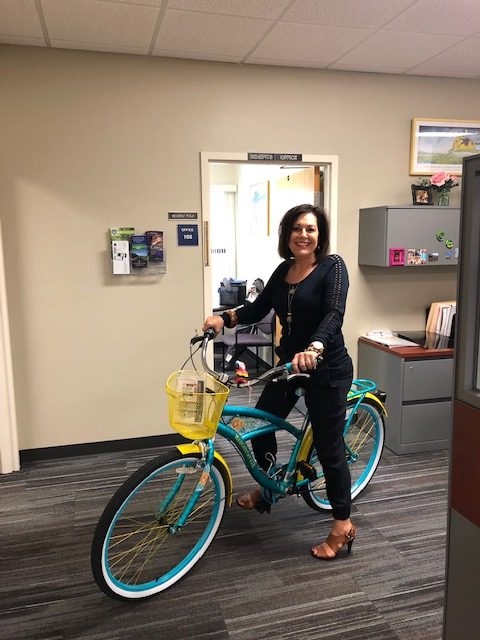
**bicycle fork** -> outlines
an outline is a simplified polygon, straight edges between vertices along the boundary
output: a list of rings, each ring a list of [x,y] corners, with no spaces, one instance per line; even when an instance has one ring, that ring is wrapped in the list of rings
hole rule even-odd
[[[198,443],[202,456],[195,467],[180,467],[177,469],[178,477],[176,481],[166,497],[160,506],[159,511],[162,515],[168,509],[184,482],[187,476],[197,471],[200,465],[203,470],[195,489],[176,522],[168,527],[168,531],[171,535],[177,533],[185,524],[188,518],[194,510],[197,502],[205,487],[209,478],[211,466],[214,458],[214,448],[213,441],[209,439],[208,444],[200,440]]]

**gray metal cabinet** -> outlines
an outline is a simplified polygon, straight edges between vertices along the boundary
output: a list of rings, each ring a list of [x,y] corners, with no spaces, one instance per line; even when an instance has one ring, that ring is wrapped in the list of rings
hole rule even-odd
[[[391,253],[398,253],[400,259],[397,265],[412,268],[420,268],[439,265],[458,265],[460,211],[456,207],[406,206],[382,206],[360,209],[359,216],[359,252],[358,261],[360,265],[386,267],[395,266],[392,262]],[[421,261],[408,261],[409,251],[421,254]]]
[[[376,381],[379,387],[387,393],[386,446],[395,453],[402,454],[442,449],[449,447],[451,426],[453,379],[453,353],[451,349],[437,352],[411,348],[411,356],[405,354],[409,349],[388,349],[360,338],[358,348],[358,376]]]

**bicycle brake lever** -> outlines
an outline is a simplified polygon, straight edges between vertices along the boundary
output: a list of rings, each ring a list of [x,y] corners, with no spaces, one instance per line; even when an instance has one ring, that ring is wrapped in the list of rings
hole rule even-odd
[[[310,378],[310,374],[308,373],[289,373],[284,379],[288,381],[293,380],[296,378]]]

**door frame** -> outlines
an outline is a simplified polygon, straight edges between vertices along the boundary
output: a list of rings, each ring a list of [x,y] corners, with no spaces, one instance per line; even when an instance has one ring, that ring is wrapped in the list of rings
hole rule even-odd
[[[4,268],[2,233],[0,224],[0,470],[1,474],[9,473],[20,469],[20,463],[15,403],[13,371],[11,353],[11,346],[8,316],[8,309]]]
[[[209,163],[217,163],[277,165],[307,166],[318,165],[324,167],[325,200],[324,205],[329,217],[330,229],[330,246],[332,253],[337,252],[338,206],[338,168],[339,160],[337,155],[307,154],[302,154],[302,160],[289,163],[285,161],[265,161],[257,162],[248,160],[248,152],[212,152],[202,151],[200,155],[201,159],[201,186],[202,228],[203,268],[204,318],[212,314],[211,278],[209,232],[210,210],[210,178]]]

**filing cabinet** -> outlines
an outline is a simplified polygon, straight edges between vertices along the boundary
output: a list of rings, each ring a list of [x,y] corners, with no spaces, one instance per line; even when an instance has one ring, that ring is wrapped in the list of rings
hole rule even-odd
[[[387,409],[385,446],[396,454],[403,454],[449,448],[451,427],[453,382],[453,349],[429,350],[418,347],[388,348],[361,337],[358,346],[358,377],[373,379],[380,388],[387,393],[386,405]]]

